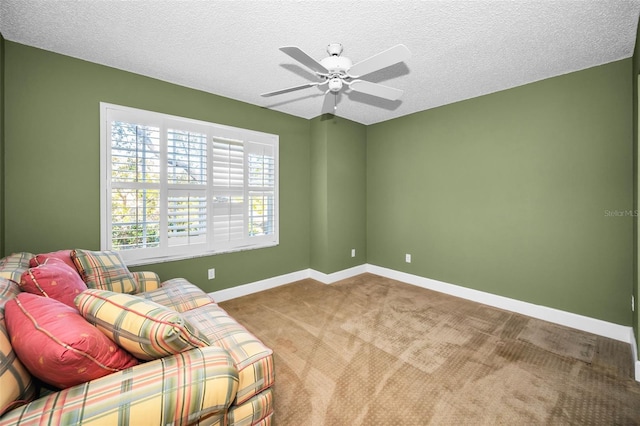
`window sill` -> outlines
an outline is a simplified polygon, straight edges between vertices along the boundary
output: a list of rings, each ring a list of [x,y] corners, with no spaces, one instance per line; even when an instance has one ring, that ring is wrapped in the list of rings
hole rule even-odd
[[[254,250],[266,248],[270,248],[278,246],[278,242],[271,243],[257,246],[249,246],[236,248],[205,252],[194,254],[195,253],[180,255],[165,256],[140,259],[126,259],[121,251],[119,253],[127,266],[135,266],[148,265],[160,263],[179,261],[204,257]]]

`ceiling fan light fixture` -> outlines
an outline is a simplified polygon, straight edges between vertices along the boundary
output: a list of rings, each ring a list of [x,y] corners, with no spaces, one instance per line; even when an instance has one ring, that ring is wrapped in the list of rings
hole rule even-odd
[[[328,87],[331,92],[338,92],[342,89],[343,85],[343,83],[341,79],[337,77],[335,77],[330,79],[328,83]]]

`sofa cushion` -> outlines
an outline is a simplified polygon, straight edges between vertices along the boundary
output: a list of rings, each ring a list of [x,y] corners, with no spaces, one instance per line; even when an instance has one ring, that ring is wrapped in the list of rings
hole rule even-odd
[[[117,253],[113,251],[91,251],[78,249],[71,252],[71,256],[78,271],[86,284],[90,288],[113,291],[123,293],[135,293],[137,290],[137,285],[133,276]]]
[[[66,389],[48,397],[38,399],[28,406],[12,411],[0,419],[1,425],[86,425],[99,426],[122,425],[228,425],[224,418],[237,390],[237,372],[228,354],[222,348],[209,346],[141,364],[132,368],[74,387]]]
[[[96,326],[115,342],[138,358],[144,360],[149,360],[163,357],[170,354],[175,354],[194,348],[208,346],[210,342],[199,330],[195,328],[179,313],[154,302],[137,296],[96,289],[89,289],[76,297],[75,302],[78,309],[85,318]]]
[[[275,378],[274,374],[273,351],[269,348],[216,304],[209,304],[183,313],[184,317],[202,331],[212,344],[225,348],[230,354],[239,373],[239,384],[236,405],[241,404],[273,384]]]
[[[57,387],[64,388],[89,381],[135,365],[139,362],[81,317],[76,310],[54,299],[42,297],[27,293],[20,293],[17,297],[5,304],[7,327],[13,348],[20,359],[31,373],[45,382]]]
[[[137,293],[142,292],[154,290],[160,287],[161,282],[159,276],[155,272],[149,271],[131,271],[132,274],[136,283],[137,289]]]
[[[228,425],[250,425],[255,426],[263,424],[271,424],[268,421],[273,412],[274,405],[272,388],[268,388],[241,404],[231,406],[227,415]],[[265,423],[260,422],[266,419]]]
[[[25,252],[12,254],[0,260],[0,278],[7,278],[19,284],[22,273],[29,268],[29,262],[34,256],[33,254]]]
[[[36,387],[31,375],[18,358],[10,342],[9,335],[6,326],[4,311],[4,304],[18,295],[20,291],[17,283],[5,278],[0,278],[0,390],[0,416],[6,411],[31,401],[35,395]]]
[[[77,274],[77,271],[71,255],[72,250],[60,250],[58,251],[50,252],[37,255],[31,259],[29,263],[30,267],[36,267],[40,265],[45,263],[47,259],[53,258],[58,259],[62,261],[73,269]]]
[[[198,287],[192,284],[185,279],[181,278],[175,278],[162,283],[161,288],[154,290],[136,294],[139,296],[152,301],[179,312],[183,312],[197,308],[211,303],[215,303],[213,299],[206,293]]]
[[[53,298],[75,309],[74,299],[79,294],[88,288],[74,268],[73,269],[63,261],[54,257],[49,257],[39,266],[30,268],[23,273],[21,278],[20,285],[23,291],[41,296]]]

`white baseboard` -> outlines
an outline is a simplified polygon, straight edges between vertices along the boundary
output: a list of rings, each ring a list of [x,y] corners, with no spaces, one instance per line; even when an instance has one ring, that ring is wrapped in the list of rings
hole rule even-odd
[[[258,292],[284,285],[310,277],[310,270],[307,269],[258,281],[209,293],[217,303]]]
[[[209,295],[213,297],[216,302],[221,302],[265,290],[308,278],[312,278],[325,284],[329,284],[367,272],[366,269],[367,265],[360,265],[348,269],[329,274],[327,274],[311,269],[302,270],[238,286],[209,293]]]
[[[521,301],[423,277],[369,264],[364,264],[355,267],[329,274],[309,269],[299,271],[210,293],[216,302],[221,302],[294,282],[302,279],[311,278],[325,284],[329,284],[367,272],[421,287],[513,312],[624,342],[631,345],[635,369],[635,379],[640,382],[640,365],[635,338],[632,327],[624,326],[544,306]]]
[[[630,336],[632,355],[632,359],[634,363],[635,379],[636,381],[640,381],[640,362],[639,360],[636,341],[635,334],[632,329]]]
[[[628,343],[630,343],[630,333],[631,327],[624,326],[556,309],[517,300],[439,281],[389,269],[373,265],[368,265],[367,270],[368,272],[421,287],[510,311],[588,332]]]
[[[344,270],[329,274],[326,274],[310,269],[310,278],[314,279],[321,282],[325,284],[331,284],[338,281],[362,274],[363,273],[367,272],[367,265],[363,264]]]

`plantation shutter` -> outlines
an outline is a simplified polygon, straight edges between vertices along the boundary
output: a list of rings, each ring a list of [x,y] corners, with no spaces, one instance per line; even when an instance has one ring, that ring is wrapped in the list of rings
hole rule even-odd
[[[207,134],[186,130],[171,129],[167,130],[167,171],[168,181],[167,208],[167,239],[168,247],[203,245],[207,244]]]
[[[101,104],[101,249],[118,251],[124,260],[130,265],[273,246],[278,244],[278,136],[265,133],[108,104]]]
[[[275,150],[273,145],[253,142],[247,143],[248,185],[247,191],[250,204],[248,222],[249,237],[265,237],[274,234],[276,225],[275,206],[275,187],[276,179]]]
[[[160,244],[160,213],[159,209],[160,189],[160,126],[142,124],[113,119],[109,127],[111,146],[111,222],[112,248],[116,250],[157,248]]]
[[[234,241],[243,240],[245,236],[245,218],[246,202],[244,193],[245,183],[244,148],[242,141],[219,138],[213,138],[213,198],[212,202],[213,208],[213,237],[215,246],[225,246]]]
[[[215,247],[231,245],[242,248],[233,242],[244,241],[247,246],[260,239],[275,241],[277,215],[276,210],[276,147],[272,144],[221,138],[213,138],[213,209],[214,243]]]

